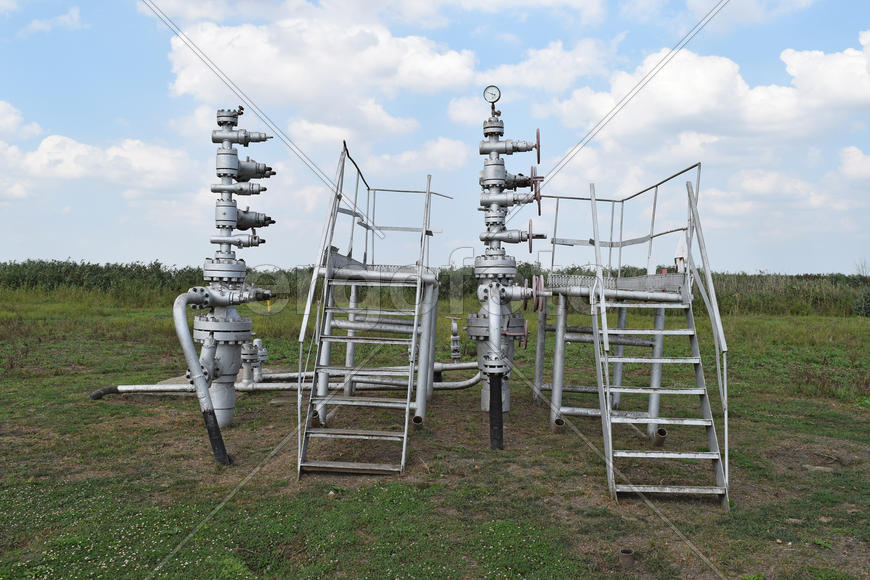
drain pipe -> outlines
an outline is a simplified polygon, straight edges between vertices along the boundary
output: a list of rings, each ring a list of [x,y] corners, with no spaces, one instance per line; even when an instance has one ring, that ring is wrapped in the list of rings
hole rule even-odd
[[[209,392],[209,385],[202,371],[202,366],[199,360],[187,320],[186,308],[189,303],[200,304],[205,303],[205,294],[197,292],[188,292],[178,296],[173,307],[173,316],[176,332],[184,354],[196,392],[215,459],[220,465],[229,465],[231,461],[226,451],[212,401]]]

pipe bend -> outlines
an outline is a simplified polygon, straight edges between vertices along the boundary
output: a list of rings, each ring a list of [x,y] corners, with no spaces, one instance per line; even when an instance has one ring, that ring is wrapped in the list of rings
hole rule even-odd
[[[205,293],[191,289],[186,293],[180,294],[176,299],[173,306],[173,318],[177,336],[181,345],[196,391],[207,430],[215,459],[220,465],[229,465],[231,461],[226,451],[209,392],[209,386],[202,372],[201,366],[187,321],[186,307],[191,302],[200,304],[205,301]]]
[[[104,396],[110,394],[115,394],[119,393],[117,386],[108,386],[99,389],[89,394],[89,398],[92,400],[99,400]]]

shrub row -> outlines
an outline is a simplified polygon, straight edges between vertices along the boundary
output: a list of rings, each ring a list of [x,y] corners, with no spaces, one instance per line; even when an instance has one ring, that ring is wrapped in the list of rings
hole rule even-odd
[[[757,274],[737,273],[713,273],[720,309],[723,314],[757,314],[794,315],[813,314],[833,316],[870,316],[870,277],[861,275],[829,274],[782,275],[762,272]],[[116,263],[101,264],[67,261],[26,260],[21,262],[0,262],[0,288],[45,291],[61,289],[77,289],[102,292],[124,302],[157,303],[166,301],[170,297],[202,282],[201,268],[168,266],[157,261],[146,264],[137,262],[124,264]],[[249,279],[259,285],[273,288],[290,297],[296,298],[306,291],[311,277],[311,266],[266,273],[251,273]],[[474,295],[477,286],[472,267],[440,270],[440,298]],[[542,272],[533,264],[521,263],[518,268],[520,281]],[[576,267],[559,270],[564,274],[592,274],[588,270]],[[623,268],[623,275],[638,275],[643,273],[642,268]],[[703,303],[698,299],[698,307],[703,310]]]

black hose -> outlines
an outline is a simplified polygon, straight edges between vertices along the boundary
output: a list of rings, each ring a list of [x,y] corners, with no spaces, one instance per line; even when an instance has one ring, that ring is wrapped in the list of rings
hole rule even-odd
[[[97,390],[89,394],[89,398],[92,400],[97,400],[108,394],[118,394],[119,392],[117,386],[108,386]]]
[[[489,409],[490,431],[490,443],[491,449],[496,450],[504,449],[503,424],[502,397],[502,374],[489,374],[489,388],[490,400]]]
[[[208,433],[214,456],[217,463],[226,466],[231,465],[231,460],[226,451],[219,426],[213,409],[207,411],[203,411],[203,417]]]

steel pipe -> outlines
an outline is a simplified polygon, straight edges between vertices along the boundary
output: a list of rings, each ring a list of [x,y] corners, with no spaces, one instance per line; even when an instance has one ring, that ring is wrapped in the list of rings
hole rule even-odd
[[[183,293],[176,298],[173,308],[173,318],[177,336],[181,345],[190,372],[209,437],[215,459],[220,465],[229,465],[231,461],[226,451],[209,391],[209,385],[203,373],[190,330],[188,326],[186,309],[189,301],[194,300],[202,301],[202,295],[198,293]]]

